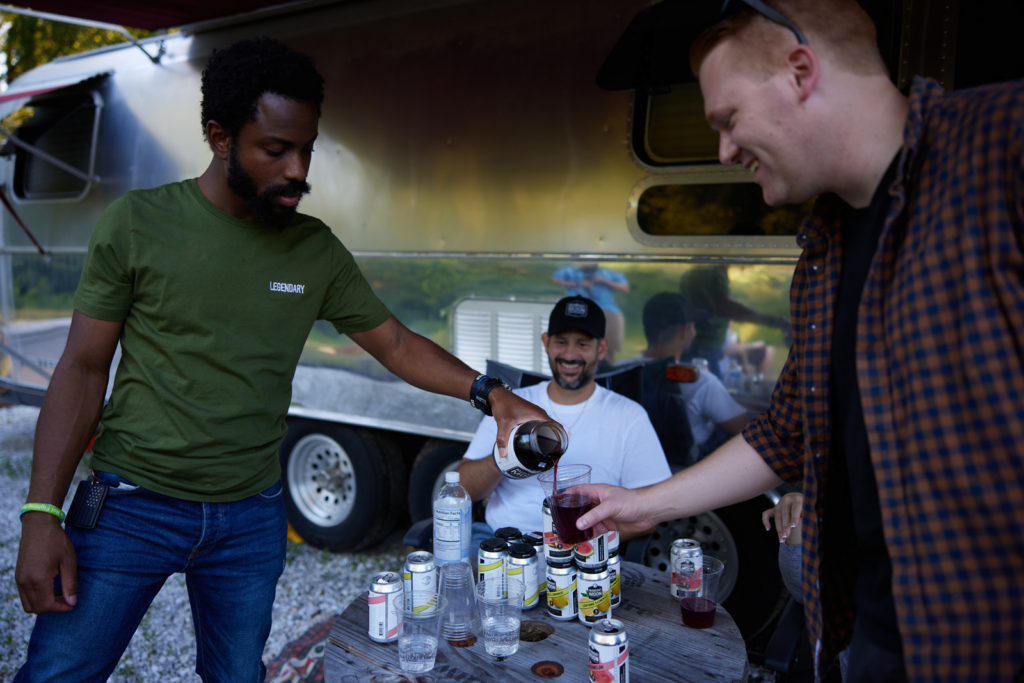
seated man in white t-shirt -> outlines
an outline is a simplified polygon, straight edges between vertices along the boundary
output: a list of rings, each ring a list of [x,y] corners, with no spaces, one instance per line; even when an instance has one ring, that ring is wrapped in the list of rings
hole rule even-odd
[[[553,380],[513,391],[539,406],[564,427],[569,437],[568,449],[558,462],[566,464],[586,464],[592,467],[591,481],[633,488],[647,486],[669,478],[671,473],[660,443],[646,412],[640,404],[597,385],[594,376],[598,362],[605,357],[608,341],[605,337],[605,316],[598,305],[585,297],[567,297],[557,303],[549,319],[548,331],[540,336],[548,355]],[[485,513],[490,532],[501,527],[516,527],[523,533],[542,530],[542,512],[543,492],[536,478],[516,480],[504,478],[493,462],[492,453],[497,435],[494,418],[484,417],[458,468],[462,484],[474,502],[490,496]],[[475,545],[481,538],[475,524],[474,533]],[[621,542],[629,540],[630,536],[623,535]]]
[[[710,372],[701,372],[696,383],[678,383],[679,390],[683,398],[695,443],[692,461],[698,460],[741,431],[750,419],[748,411],[735,401],[718,378]],[[712,315],[707,311],[695,308],[689,300],[678,293],[663,292],[653,296],[645,305],[643,311],[643,325],[648,347],[643,353],[644,358],[657,359],[668,357],[677,359],[689,348],[696,335],[695,323],[707,319]]]

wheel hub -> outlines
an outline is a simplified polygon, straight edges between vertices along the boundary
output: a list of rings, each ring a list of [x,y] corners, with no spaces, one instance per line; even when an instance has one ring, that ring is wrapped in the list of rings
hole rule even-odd
[[[356,496],[356,487],[353,466],[349,456],[337,441],[323,434],[309,434],[298,441],[291,451],[287,468],[289,491],[293,502],[304,517],[318,526],[327,527],[337,526],[345,521],[354,508]]]

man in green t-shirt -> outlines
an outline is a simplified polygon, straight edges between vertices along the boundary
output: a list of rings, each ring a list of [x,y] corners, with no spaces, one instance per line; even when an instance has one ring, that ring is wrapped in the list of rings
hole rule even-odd
[[[30,486],[15,577],[24,609],[38,616],[19,681],[107,680],[163,581],[175,571],[186,575],[197,645],[196,671],[204,681],[263,681],[262,652],[268,635],[276,584],[284,565],[286,528],[277,451],[285,432],[292,377],[307,335],[316,319],[327,319],[399,377],[421,389],[471,400],[499,421],[499,448],[515,423],[548,417],[543,411],[475,372],[428,340],[407,330],[375,296],[350,254],[324,223],[296,211],[306,183],[323,97],[323,80],[309,57],[268,38],[240,42],[214,54],[202,76],[202,125],[214,158],[200,178],[129,193],[109,205],[91,239],[65,352],[57,366],[38,421]],[[61,528],[60,509],[83,450],[101,417],[104,426],[93,447],[94,490],[107,492],[95,529]],[[117,342],[123,350],[108,403],[102,403]]]

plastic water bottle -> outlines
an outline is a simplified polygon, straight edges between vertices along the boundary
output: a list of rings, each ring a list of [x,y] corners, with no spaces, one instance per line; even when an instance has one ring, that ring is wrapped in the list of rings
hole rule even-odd
[[[464,562],[469,563],[472,526],[471,508],[472,502],[466,490],[459,484],[460,476],[458,472],[448,472],[445,476],[446,485],[441,489],[434,501],[433,516],[434,556],[438,566],[455,562]]]

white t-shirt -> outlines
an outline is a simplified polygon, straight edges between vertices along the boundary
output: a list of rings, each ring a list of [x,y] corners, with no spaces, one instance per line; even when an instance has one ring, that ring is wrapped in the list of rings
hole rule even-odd
[[[693,383],[678,383],[679,389],[685,403],[687,414],[696,445],[703,444],[713,434],[716,424],[725,422],[748,411],[735,401],[718,378],[710,372],[701,372],[697,381]]]
[[[515,389],[514,393],[539,406],[569,432],[569,447],[559,462],[566,464],[587,464],[592,467],[591,482],[609,484],[630,488],[637,488],[663,481],[672,475],[657,436],[643,407],[628,398],[598,386],[588,400],[578,405],[553,404],[547,393],[548,381],[522,389]],[[491,496],[486,508],[486,522],[493,529],[511,526],[523,532],[542,531],[542,515],[543,491],[536,477],[520,480],[503,478]],[[492,457],[496,436],[496,421],[490,417],[484,417],[464,457],[473,460]]]

